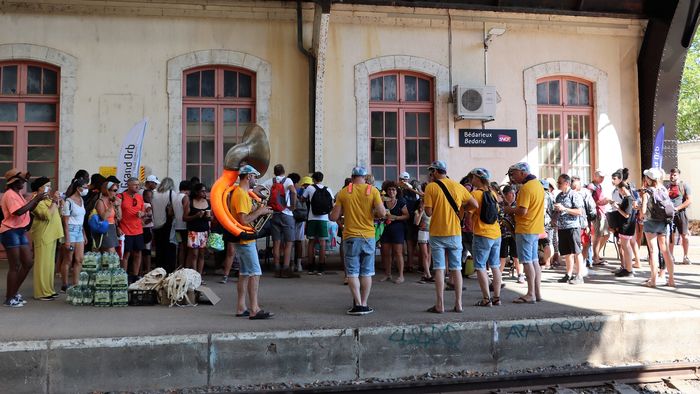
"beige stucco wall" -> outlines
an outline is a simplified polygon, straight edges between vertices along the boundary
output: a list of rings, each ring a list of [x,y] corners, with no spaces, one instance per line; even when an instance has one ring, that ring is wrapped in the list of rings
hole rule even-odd
[[[698,208],[699,200],[697,196],[697,185],[700,185],[700,172],[697,171],[697,165],[700,161],[700,141],[696,141],[692,142],[678,143],[678,168],[681,169],[681,179],[692,187],[694,202],[688,209],[689,218],[693,220],[700,220],[700,208]]]
[[[283,162],[289,171],[306,172],[308,163],[308,63],[297,48],[293,6],[271,2],[253,3],[232,10],[221,4],[218,9],[173,3],[163,5],[128,3],[130,8],[101,8],[84,2],[72,8],[53,7],[53,12],[20,13],[9,2],[0,18],[0,43],[29,43],[58,49],[78,59],[74,113],[75,136],[70,157],[61,157],[61,166],[94,171],[101,165],[113,165],[123,134],[144,115],[151,119],[141,162],[163,177],[168,171],[169,116],[166,65],[169,59],[198,50],[221,49],[250,54],[269,63],[271,69],[270,130],[272,163]],[[446,106],[434,110],[446,114],[436,126],[436,158],[447,161],[453,177],[459,177],[476,165],[487,167],[501,180],[509,164],[527,159],[536,164],[532,130],[528,131],[524,70],[550,61],[584,65],[607,77],[605,113],[597,113],[598,149],[594,166],[612,170],[625,164],[636,179],[639,173],[636,57],[641,43],[643,22],[636,20],[452,11],[452,84],[480,85],[484,84],[483,31],[494,25],[506,27],[506,34],[493,40],[490,46],[488,64],[489,84],[496,86],[500,97],[496,118],[484,127],[518,129],[519,147],[502,149],[470,149],[458,147],[456,128],[481,128],[479,121],[454,121],[448,94],[443,97]],[[330,185],[337,188],[358,160],[355,65],[383,56],[404,54],[445,68],[449,67],[448,11],[335,5],[331,14],[324,81],[322,168]],[[306,5],[305,18],[306,46],[310,46],[312,7]],[[181,15],[164,17],[147,15]]]
[[[595,167],[601,167],[609,172],[624,165],[630,168],[634,178],[640,174],[638,152],[638,116],[636,60],[641,40],[640,22],[625,20],[607,20],[603,23],[581,18],[575,22],[524,15],[505,15],[502,23],[492,14],[452,12],[452,85],[484,85],[483,33],[492,25],[504,26],[508,31],[491,42],[488,54],[488,84],[496,86],[500,98],[495,121],[486,123],[485,128],[518,129],[518,147],[497,149],[483,148],[459,148],[456,136],[458,128],[481,128],[480,121],[453,121],[452,104],[448,105],[449,121],[436,126],[436,138],[443,143],[435,149],[437,158],[447,162],[453,177],[460,177],[477,165],[489,168],[502,180],[509,164],[530,158],[531,164],[536,164],[535,144],[528,142],[523,70],[541,63],[563,61],[589,65],[607,74],[607,113],[595,114],[599,131]],[[430,11],[434,14],[410,20],[410,10],[398,8],[393,12],[379,8],[372,14],[359,12],[357,7],[339,6],[331,13],[326,88],[338,92],[352,91],[354,84],[351,67],[366,60],[388,55],[409,55],[449,66],[449,49],[447,16],[445,11]],[[324,157],[335,158],[324,167],[335,177],[344,177],[358,153],[352,138],[355,134],[355,97],[345,93],[328,95],[325,102],[326,132],[345,142],[325,146]],[[402,19],[400,12],[407,12]]]
[[[60,165],[70,167],[70,174],[81,167],[96,172],[98,167],[115,165],[121,142],[130,128],[145,115],[150,119],[143,150],[142,163],[163,178],[167,172],[168,148],[168,97],[166,89],[166,63],[171,58],[198,50],[211,49],[228,49],[251,54],[268,62],[273,69],[269,136],[274,142],[271,147],[272,162],[288,163],[289,171],[306,171],[308,166],[308,69],[306,60],[296,48],[296,26],[292,21],[274,20],[247,21],[234,19],[103,16],[0,14],[0,43],[30,43],[58,49],[77,58],[79,64],[76,77],[77,87],[74,106],[74,128],[77,136],[73,139],[72,157],[62,157]],[[65,184],[70,179],[60,179]]]

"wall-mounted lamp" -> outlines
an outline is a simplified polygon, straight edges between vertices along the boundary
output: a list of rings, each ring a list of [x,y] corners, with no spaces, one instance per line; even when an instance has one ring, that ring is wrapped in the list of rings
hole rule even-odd
[[[484,39],[484,47],[487,51],[489,44],[494,37],[503,35],[506,31],[506,29],[501,27],[494,27],[490,29],[489,30]]]

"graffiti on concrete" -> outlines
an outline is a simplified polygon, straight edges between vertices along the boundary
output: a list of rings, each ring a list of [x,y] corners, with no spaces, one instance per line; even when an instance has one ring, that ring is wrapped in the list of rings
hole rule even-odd
[[[535,336],[542,337],[546,335],[563,335],[581,332],[598,332],[603,328],[603,323],[599,321],[579,320],[564,320],[555,322],[549,325],[540,325],[536,323],[522,324],[514,324],[509,327],[506,336],[506,340],[515,339],[526,339],[530,336]]]
[[[409,328],[398,328],[389,336],[388,340],[402,347],[413,347],[426,348],[440,346],[446,346],[448,347],[457,346],[461,340],[460,333],[449,324],[442,326],[431,325],[427,326],[413,326]]]

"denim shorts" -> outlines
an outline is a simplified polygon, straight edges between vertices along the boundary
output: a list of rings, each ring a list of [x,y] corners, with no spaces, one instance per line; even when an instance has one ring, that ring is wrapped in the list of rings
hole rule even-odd
[[[476,270],[485,270],[487,265],[492,268],[496,268],[500,267],[500,256],[501,238],[492,239],[474,234],[472,249],[474,253],[474,266]]]
[[[364,238],[356,237],[343,240],[343,245],[345,256],[345,268],[347,276],[354,278],[360,276],[364,277],[373,276],[375,273],[374,269],[375,251],[375,238]]]
[[[69,234],[71,243],[80,243],[84,242],[83,235],[83,229],[82,225],[78,225],[70,224],[68,226]]]
[[[667,232],[667,223],[664,221],[655,220],[651,219],[646,219],[643,224],[643,230],[645,233],[660,234],[665,235]]]
[[[242,276],[261,276],[262,274],[255,242],[245,244],[235,244],[235,250],[240,266],[239,274]]]
[[[429,241],[431,248],[431,253],[433,261],[433,268],[443,270],[445,269],[445,253],[448,252],[448,266],[449,270],[461,270],[462,244],[462,235],[457,235],[455,236],[431,236]]]
[[[519,259],[520,263],[526,264],[531,263],[535,263],[539,261],[538,252],[538,244],[539,234],[515,234],[516,243],[517,247],[517,252]]]
[[[0,234],[0,241],[5,249],[9,249],[18,247],[28,245],[28,241],[26,235],[26,230],[23,228],[19,228],[17,229],[11,229],[4,232]]]

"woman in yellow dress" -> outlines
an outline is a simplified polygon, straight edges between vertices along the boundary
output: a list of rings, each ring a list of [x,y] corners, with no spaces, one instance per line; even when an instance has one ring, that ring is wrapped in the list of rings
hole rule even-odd
[[[41,300],[52,300],[58,296],[54,289],[55,259],[57,240],[64,236],[60,213],[63,202],[58,192],[51,193],[51,182],[49,178],[41,177],[34,180],[31,184],[31,190],[35,193],[47,193],[48,198],[41,200],[33,211],[34,217],[30,232],[34,250],[34,269],[33,276],[34,298]]]

